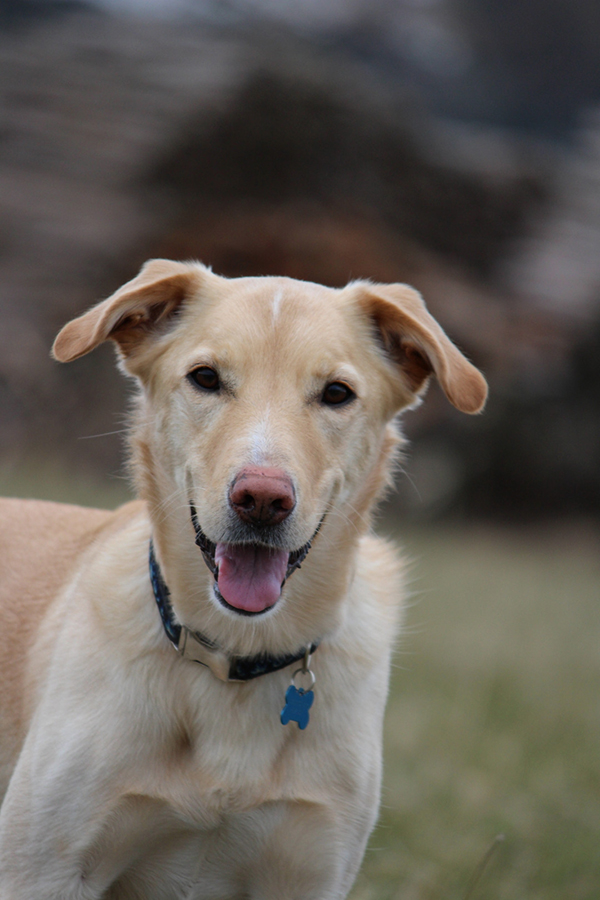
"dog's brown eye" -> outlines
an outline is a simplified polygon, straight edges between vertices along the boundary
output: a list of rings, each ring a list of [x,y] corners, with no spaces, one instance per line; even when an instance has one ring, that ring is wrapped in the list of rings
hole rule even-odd
[[[207,391],[217,391],[220,387],[219,377],[216,371],[210,367],[206,366],[202,366],[189,373],[188,377],[192,382],[195,385]]]
[[[325,387],[321,399],[324,404],[332,406],[338,406],[347,403],[356,396],[349,386],[340,382],[333,382]]]

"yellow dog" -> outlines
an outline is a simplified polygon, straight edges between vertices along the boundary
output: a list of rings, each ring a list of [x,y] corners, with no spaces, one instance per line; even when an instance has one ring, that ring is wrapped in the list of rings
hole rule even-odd
[[[382,727],[391,652],[403,595],[401,567],[391,546],[369,533],[371,509],[385,487],[399,437],[394,421],[400,411],[416,402],[433,373],[452,405],[474,414],[485,404],[486,381],[449,340],[413,288],[356,282],[338,290],[280,277],[224,279],[199,264],[152,260],[133,281],[60,331],[53,349],[63,363],[87,353],[109,338],[116,342],[122,369],[136,380],[138,389],[130,436],[132,464],[140,499],[112,513],[30,501],[5,500],[1,506],[0,779],[0,900],[340,900],[348,895],[377,815],[380,788]]]

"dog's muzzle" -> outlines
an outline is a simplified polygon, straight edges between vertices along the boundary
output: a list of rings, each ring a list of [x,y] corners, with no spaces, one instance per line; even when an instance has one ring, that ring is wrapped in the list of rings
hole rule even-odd
[[[310,540],[298,549],[287,553],[258,544],[215,544],[202,532],[194,504],[190,501],[190,512],[195,534],[195,541],[201,552],[207,566],[213,575],[215,582],[214,588],[217,599],[227,608],[241,615],[256,615],[266,612],[276,604],[285,583],[306,558],[326,516],[321,520]]]

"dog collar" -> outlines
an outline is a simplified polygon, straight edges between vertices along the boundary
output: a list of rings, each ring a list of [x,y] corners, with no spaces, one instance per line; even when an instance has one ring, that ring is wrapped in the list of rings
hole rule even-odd
[[[197,662],[209,668],[215,677],[224,682],[244,682],[285,668],[291,664],[307,658],[317,649],[319,642],[315,642],[293,654],[285,654],[277,656],[269,654],[259,654],[248,657],[229,656],[216,643],[200,633],[192,630],[176,621],[170,598],[170,592],[164,580],[154,552],[152,539],[150,540],[149,551],[149,563],[150,579],[165,633],[175,649],[183,658]]]

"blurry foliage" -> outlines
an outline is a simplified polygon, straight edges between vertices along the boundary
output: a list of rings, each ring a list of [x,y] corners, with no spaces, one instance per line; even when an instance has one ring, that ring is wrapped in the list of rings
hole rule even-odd
[[[573,347],[568,378],[553,391],[540,396],[532,393],[527,384],[516,385],[510,395],[498,398],[490,404],[490,423],[478,441],[487,460],[472,485],[473,505],[476,511],[490,515],[499,513],[525,520],[541,515],[558,514],[597,515],[600,508],[600,344],[600,328],[597,324]]]
[[[481,418],[465,420],[452,410],[447,410],[418,426],[406,466],[410,481],[401,478],[401,506],[418,517],[433,517],[450,513],[461,516],[475,516],[512,521],[529,522],[540,517],[562,515],[597,516],[600,509],[600,328],[597,324],[573,346],[568,361],[568,375],[553,384],[536,387],[532,380],[517,376],[507,384],[498,383]],[[392,497],[392,507],[399,502]]]
[[[366,0],[352,4],[355,15],[326,34],[332,47],[342,46],[390,75],[413,86],[426,100],[432,112],[568,141],[582,109],[600,102],[600,72],[597,37],[600,32],[600,7],[596,0],[438,0],[424,3],[399,3],[395,0]]]
[[[563,133],[583,102],[597,97],[599,68],[592,65],[595,10],[587,0],[568,4],[490,0],[401,5],[385,0],[353,5],[356,15],[309,38],[251,17],[232,25],[161,23],[84,14],[79,3],[27,0],[0,6],[0,22],[21,24],[0,36],[0,64],[5,115],[0,152],[3,205],[0,209],[0,282],[3,328],[0,338],[0,447],[15,474],[24,457],[38,462],[56,456],[92,469],[117,471],[124,391],[108,347],[64,369],[47,358],[53,336],[64,321],[132,276],[145,257],[200,258],[225,275],[282,274],[339,286],[356,277],[409,282],[422,290],[433,313],[490,380],[491,397],[485,415],[472,420],[453,411],[434,387],[420,411],[405,417],[413,446],[405,462],[396,505],[410,515],[476,514],[514,516],[600,512],[597,308],[595,270],[578,258],[595,245],[600,166],[595,151],[579,158],[559,197],[557,171],[567,156],[507,131],[439,121],[428,109],[550,134]],[[584,321],[567,309],[533,308],[540,270],[531,265],[514,290],[501,278],[527,236],[545,248],[555,266],[578,275]],[[442,53],[429,57],[429,70],[408,39],[453,33],[463,57],[453,69]],[[560,207],[552,238],[544,235],[543,224]]]
[[[31,24],[36,23],[41,19],[53,18],[81,11],[90,11],[91,5],[83,0],[0,0],[0,27],[9,28],[25,27]]]
[[[455,112],[466,112],[467,103],[472,102],[471,115],[509,127],[541,132],[550,136],[566,137],[575,125],[582,107],[600,101],[600,72],[598,48],[600,29],[600,5],[594,0],[455,0],[450,5],[469,41],[473,55],[471,73],[480,84],[478,102],[467,84],[464,92],[456,91]]]
[[[190,226],[206,204],[240,202],[283,205],[291,201],[316,202],[325,208],[356,212],[374,211],[391,229],[473,270],[480,277],[489,276],[497,259],[522,232],[533,207],[548,199],[547,184],[532,171],[506,184],[496,185],[428,159],[414,119],[420,116],[408,106],[397,108],[354,95],[350,103],[338,96],[334,86],[295,76],[265,71],[252,74],[221,113],[186,123],[184,133],[149,175],[149,183],[174,191],[184,225]]]

